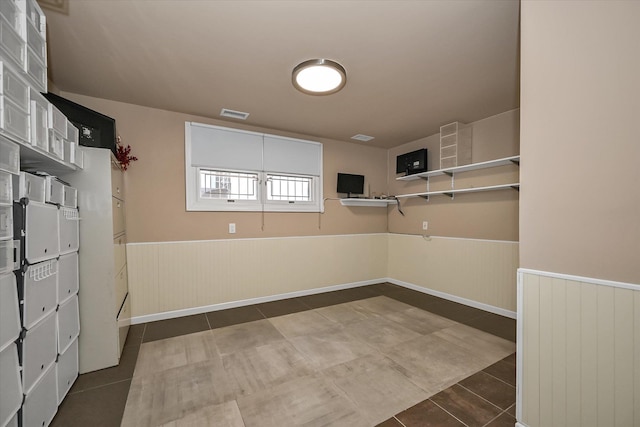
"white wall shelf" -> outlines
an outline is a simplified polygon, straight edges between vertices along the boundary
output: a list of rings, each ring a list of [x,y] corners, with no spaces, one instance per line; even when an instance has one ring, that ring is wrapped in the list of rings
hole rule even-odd
[[[476,163],[460,166],[424,172],[395,178],[399,181],[412,181],[420,179],[427,179],[430,177],[442,175],[448,175],[450,176],[456,173],[466,172],[474,170],[484,169],[514,164],[519,165],[520,155]]]
[[[340,199],[341,206],[350,206],[373,207],[385,207],[389,205],[397,204],[397,201],[393,199],[375,199],[353,198],[349,198],[345,199]]]
[[[457,189],[453,189],[436,191],[432,191],[417,193],[398,195],[395,197],[400,198],[423,197],[427,198],[430,196],[441,195],[445,195],[453,198],[454,194],[466,193],[470,193],[492,191],[510,189],[519,190],[520,183],[512,183],[508,184],[503,184],[490,186],[480,187],[476,187]]]

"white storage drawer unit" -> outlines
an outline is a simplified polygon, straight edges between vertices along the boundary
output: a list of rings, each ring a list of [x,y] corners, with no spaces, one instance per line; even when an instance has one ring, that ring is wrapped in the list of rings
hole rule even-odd
[[[25,427],[29,426],[38,427],[48,426],[51,422],[56,414],[58,405],[57,398],[57,385],[55,364],[52,364],[35,387],[26,394],[22,410],[22,426]]]
[[[67,137],[68,128],[67,119],[65,115],[54,105],[50,103],[49,106],[49,128],[52,129],[59,135],[63,138]]]
[[[66,351],[69,346],[78,336],[80,331],[79,317],[78,300],[77,294],[75,295],[60,305],[57,313],[58,331],[58,353],[62,353]]]
[[[31,89],[31,108],[30,112],[31,136],[31,145],[46,152],[49,152],[49,137],[48,116],[49,102],[37,91]]]
[[[8,173],[9,172],[0,171],[0,205],[12,205],[13,199],[13,175]]]
[[[0,205],[0,240],[5,240],[13,238],[13,207],[10,205]]]
[[[26,45],[23,39],[13,26],[0,17],[0,55],[5,59],[10,59],[17,69],[23,69],[25,65],[25,61]]]
[[[0,351],[13,344],[19,337],[21,331],[21,327],[18,296],[16,279],[14,273],[7,273],[0,276]]]
[[[9,273],[13,271],[17,267],[16,262],[19,256],[20,255],[14,254],[14,241],[10,240],[0,241],[0,274]]]
[[[56,364],[56,370],[58,393],[58,404],[60,404],[69,391],[78,376],[78,339],[76,338],[64,352],[59,355],[58,361]]]
[[[44,203],[46,190],[45,179],[44,177],[35,175],[25,172],[20,172],[20,175],[13,175],[13,192],[14,190],[13,200],[17,202],[22,198],[26,198],[33,202]]]
[[[5,1],[0,1],[0,14],[14,29],[18,34],[22,33],[23,20],[22,19],[22,12],[16,4],[16,0],[9,0]]]
[[[25,332],[22,342],[21,357],[22,366],[23,370],[22,375],[22,386],[25,394],[29,394],[36,384],[46,372],[50,366],[54,365],[57,355],[57,336],[56,313],[54,312],[45,318],[32,329]]]
[[[23,327],[28,330],[32,329],[43,319],[50,314],[55,312],[58,304],[57,291],[57,273],[58,261],[54,259],[36,264],[28,265],[25,272],[22,275],[22,279],[20,284],[23,303],[23,312],[22,317]]]
[[[45,179],[46,190],[45,195],[45,200],[47,203],[58,204],[62,204],[64,200],[64,184],[51,176],[46,176]]]
[[[22,403],[23,395],[23,390],[21,385],[18,354],[16,344],[12,344],[0,352],[0,377],[2,380],[2,387],[0,387],[0,425],[4,425],[14,418]],[[26,427],[27,423],[22,425]]]
[[[24,230],[23,245],[24,258],[29,264],[33,264],[50,259],[58,257],[59,253],[58,212],[58,207],[54,205],[34,202],[29,202],[25,207],[20,204],[14,204],[14,221],[19,221],[20,227]],[[16,214],[20,215],[23,218],[19,218]]]
[[[8,140],[0,135],[0,170],[8,172],[12,174],[18,174],[20,167],[20,149],[18,145]]]
[[[61,207],[58,211],[58,220],[59,218],[58,227],[60,236],[59,239],[59,253],[62,255],[78,251],[79,245],[79,221],[78,210],[76,209]]]
[[[55,157],[62,160],[64,157],[64,137],[60,136],[54,129],[48,129],[49,149],[49,153]]]
[[[0,62],[0,74],[2,74],[2,85],[0,88],[0,93],[2,94],[25,112],[29,112],[29,104],[30,100],[29,93],[30,89],[27,83],[22,80],[18,73],[11,68],[9,64]]]
[[[30,141],[30,128],[29,113],[20,107],[4,95],[0,95],[0,106],[2,110],[2,114],[0,116],[0,128],[6,133],[21,140],[28,142]]]
[[[77,189],[66,185],[63,185],[63,199],[61,205],[68,208],[77,208]]]
[[[78,253],[74,252],[66,255],[61,255],[58,260],[58,278],[57,282],[58,286],[57,296],[58,304],[60,304],[78,292],[79,288]]]

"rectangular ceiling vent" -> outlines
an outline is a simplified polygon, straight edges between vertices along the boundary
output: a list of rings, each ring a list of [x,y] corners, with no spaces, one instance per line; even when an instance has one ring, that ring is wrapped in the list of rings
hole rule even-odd
[[[220,116],[236,119],[242,120],[246,120],[248,118],[249,114],[249,113],[238,111],[223,108],[220,113]]]
[[[358,134],[351,137],[351,139],[366,142],[370,141],[374,139],[374,137],[366,135],[360,134]]]

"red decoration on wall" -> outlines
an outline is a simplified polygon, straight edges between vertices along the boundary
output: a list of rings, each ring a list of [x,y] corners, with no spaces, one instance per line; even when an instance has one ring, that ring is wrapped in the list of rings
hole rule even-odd
[[[139,160],[138,158],[130,155],[131,151],[130,144],[125,147],[122,144],[121,138],[122,137],[118,136],[116,141],[117,145],[116,157],[122,168],[125,172],[128,169],[130,162]]]

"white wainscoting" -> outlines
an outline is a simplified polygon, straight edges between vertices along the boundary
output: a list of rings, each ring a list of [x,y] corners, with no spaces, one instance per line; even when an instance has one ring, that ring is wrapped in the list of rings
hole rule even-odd
[[[132,305],[132,324],[260,302],[380,282],[387,276],[387,233],[371,234],[273,238],[239,239],[202,241],[127,244],[127,263],[129,271],[129,289]]]
[[[425,238],[415,235],[389,234],[388,260],[388,276],[392,282],[401,285],[514,318],[516,309],[516,277],[519,259],[518,242],[454,238],[438,237]]]
[[[518,340],[517,418],[521,425],[530,427],[563,426],[640,426],[640,285],[523,269],[518,271]]]

